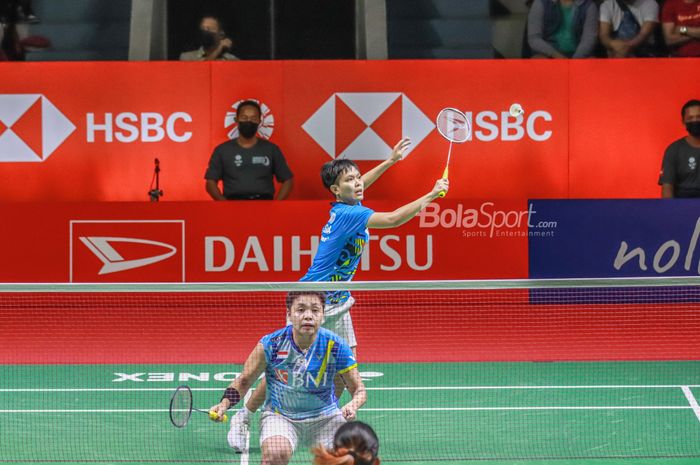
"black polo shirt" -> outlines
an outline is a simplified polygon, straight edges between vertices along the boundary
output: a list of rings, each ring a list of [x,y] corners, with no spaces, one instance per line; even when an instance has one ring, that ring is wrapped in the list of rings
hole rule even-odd
[[[205,179],[217,181],[223,180],[223,195],[228,199],[273,199],[275,191],[273,180],[273,175],[279,183],[291,179],[293,175],[281,151],[278,146],[264,139],[259,139],[253,147],[247,148],[241,147],[236,139],[226,142],[216,147],[211,157],[208,168],[205,174]]]
[[[673,185],[674,191],[674,196],[679,198],[700,197],[700,169],[698,165],[700,164],[700,148],[692,146],[683,138],[674,142],[667,148],[663,158],[662,169],[659,180],[659,184],[669,184]]]

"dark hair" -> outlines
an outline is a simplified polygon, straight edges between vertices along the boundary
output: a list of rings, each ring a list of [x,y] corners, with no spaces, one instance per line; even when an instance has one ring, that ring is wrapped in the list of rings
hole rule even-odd
[[[223,23],[221,19],[214,15],[210,14],[206,14],[201,17],[199,24],[201,28],[201,26],[202,22],[206,19],[212,19],[216,21],[218,25],[219,30],[222,34],[225,30],[225,28]]]
[[[305,291],[292,291],[287,294],[285,302],[287,310],[291,308],[294,303],[299,297],[309,295],[318,297],[323,305],[325,305],[326,297],[326,292],[322,291],[313,291],[309,290]]]
[[[353,421],[344,424],[337,430],[334,436],[333,447],[333,451],[329,451],[322,446],[315,447],[312,451],[315,456],[314,461],[314,465],[374,465],[379,463],[378,455],[379,447],[379,441],[377,436],[373,429],[367,424],[359,421]]]
[[[353,168],[359,171],[359,168],[356,163],[348,159],[335,159],[328,162],[323,165],[320,173],[323,184],[328,190],[334,184],[340,175]]]
[[[240,114],[242,110],[245,106],[248,106],[256,108],[258,112],[260,117],[262,117],[262,111],[260,106],[258,102],[254,100],[243,100],[238,106],[236,110],[236,121],[238,121]]]
[[[681,110],[681,116],[683,120],[685,117],[685,113],[688,108],[695,106],[700,106],[700,100],[694,99],[690,100],[684,104]]]

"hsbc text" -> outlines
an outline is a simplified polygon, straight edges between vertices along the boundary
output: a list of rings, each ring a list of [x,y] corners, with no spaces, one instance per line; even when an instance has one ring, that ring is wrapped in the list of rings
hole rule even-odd
[[[129,143],[138,141],[143,142],[159,142],[166,138],[174,142],[181,143],[189,141],[193,132],[184,130],[183,125],[193,121],[191,116],[184,112],[177,112],[165,117],[159,113],[147,112],[138,114],[127,112],[115,114],[106,113],[98,120],[94,113],[87,113],[87,142],[94,143],[99,135],[103,136],[102,141],[109,143],[114,142]]]
[[[534,111],[527,114],[525,119],[521,116],[513,117],[507,112],[482,111],[478,113],[474,117],[472,112],[466,112],[467,119],[472,124],[473,130],[472,139],[487,142],[499,139],[502,141],[519,141],[526,137],[537,142],[542,142],[551,138],[552,134],[551,130],[543,128],[544,124],[552,121],[552,117],[550,113],[545,111]]]
[[[249,236],[245,239],[234,239],[224,236],[206,236],[204,245],[205,267],[206,272],[225,272],[233,269],[240,273],[254,268],[258,271],[302,271],[302,257],[305,258],[303,266],[304,271],[310,265],[319,243],[319,236],[305,237],[302,243],[302,236],[273,236],[271,241],[263,244],[258,236]],[[377,236],[373,234],[369,243],[364,249],[360,264],[360,270],[368,270],[377,267],[382,271],[393,271],[406,266],[412,270],[421,271],[430,269],[433,264],[433,235],[420,236],[408,235],[404,236],[394,235]]]

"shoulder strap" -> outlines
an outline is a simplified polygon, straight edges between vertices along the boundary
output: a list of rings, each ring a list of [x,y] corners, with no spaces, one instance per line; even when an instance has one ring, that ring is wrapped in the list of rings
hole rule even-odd
[[[616,0],[616,2],[621,9],[625,12],[629,12],[629,9],[624,0]]]
[[[630,13],[631,16],[633,20],[634,20],[638,27],[642,26],[636,16],[632,13],[627,5],[624,0],[616,0],[616,1],[619,6],[623,11],[623,12]],[[659,29],[661,28],[656,28]]]

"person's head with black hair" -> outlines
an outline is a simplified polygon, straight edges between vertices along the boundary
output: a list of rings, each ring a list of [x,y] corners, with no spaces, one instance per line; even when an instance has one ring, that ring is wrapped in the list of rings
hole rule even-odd
[[[354,204],[363,199],[364,184],[362,178],[358,165],[350,159],[338,158],[324,164],[321,169],[321,179],[325,187],[335,196],[337,201],[349,204]]]
[[[690,136],[696,140],[700,139],[700,100],[695,99],[691,99],[684,104],[681,110],[682,119]]]
[[[379,448],[379,441],[375,432],[368,424],[358,421],[354,421],[343,424],[335,433],[333,443],[333,449],[329,450],[322,446],[315,447],[312,451],[314,455],[313,465],[380,465],[380,460],[378,456]]]
[[[682,106],[681,112],[681,116],[684,120],[686,116],[686,110],[687,110],[692,107],[700,107],[700,100],[696,99],[692,99],[688,101]]]
[[[221,19],[213,15],[206,14],[201,18],[199,25],[199,45],[206,51],[210,51],[217,50],[220,46],[222,51],[227,50],[231,48],[231,41],[226,36],[224,25]]]

